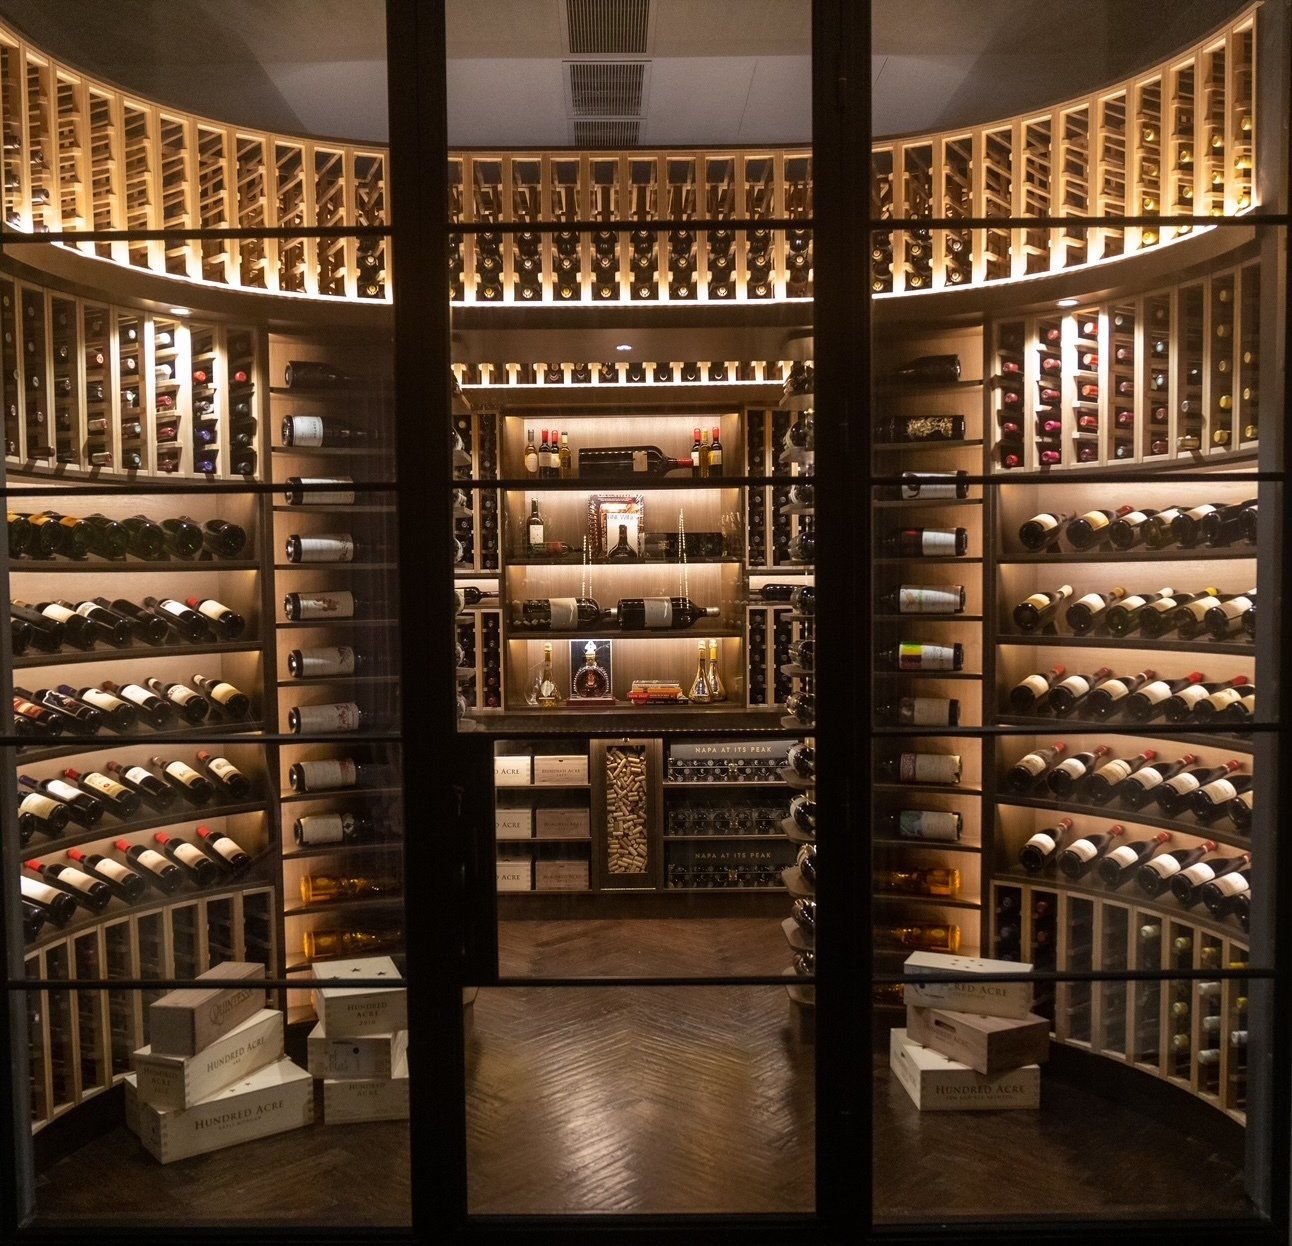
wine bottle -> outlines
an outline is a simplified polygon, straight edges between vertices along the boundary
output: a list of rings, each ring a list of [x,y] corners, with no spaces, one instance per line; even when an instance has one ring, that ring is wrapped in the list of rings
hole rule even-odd
[[[187,561],[196,558],[203,548],[204,540],[202,529],[190,518],[183,516],[163,519],[161,524],[167,551],[175,558]]]
[[[904,697],[894,702],[879,704],[876,709],[876,719],[880,724],[898,726],[958,726],[960,719],[960,702],[953,698],[929,697]]]
[[[355,541],[350,533],[291,535],[286,538],[284,550],[287,561],[294,564],[315,563],[349,563],[355,560]]]
[[[226,867],[232,874],[241,873],[251,865],[252,857],[235,841],[228,835],[203,825],[196,828],[196,833],[203,845],[218,865]]]
[[[1235,910],[1239,898],[1250,894],[1250,868],[1231,871],[1220,877],[1204,883],[1199,892],[1199,897],[1213,918],[1222,919]]]
[[[542,598],[525,600],[513,604],[513,626],[519,630],[560,631],[573,631],[594,626],[602,618],[602,611],[596,602],[589,598]]]
[[[1173,839],[1170,832],[1162,831],[1147,839],[1123,843],[1109,850],[1098,862],[1097,871],[1101,881],[1111,889],[1117,889],[1129,881],[1145,863],[1149,861],[1161,846]]]
[[[229,719],[240,720],[247,718],[251,710],[251,698],[227,681],[195,673],[192,677],[192,683],[204,693]]]
[[[965,437],[965,417],[961,415],[932,415],[902,416],[881,420],[876,424],[875,439],[877,443],[921,443],[943,441],[963,441]]]
[[[878,658],[887,670],[918,672],[956,671],[963,669],[963,646],[958,643],[947,645],[919,642],[902,642],[880,649]]]
[[[1140,612],[1139,627],[1142,637],[1156,639],[1170,632],[1182,617],[1183,608],[1194,600],[1210,597],[1215,602],[1217,590],[1213,588],[1205,588],[1197,594],[1174,592],[1170,595],[1151,602]]]
[[[310,592],[293,592],[285,594],[283,601],[283,611],[287,620],[293,622],[308,622],[322,620],[350,620],[365,614],[365,604],[349,590],[317,590]]]
[[[1170,888],[1172,877],[1187,869],[1218,847],[1215,841],[1207,840],[1200,845],[1157,854],[1139,866],[1135,873],[1137,885],[1147,895],[1155,898],[1166,892]]]
[[[1232,691],[1238,695],[1218,713],[1218,717],[1227,723],[1233,723],[1238,731],[1242,731],[1251,724],[1255,716],[1255,703],[1256,691],[1253,685],[1247,684]],[[1234,695],[1227,692],[1214,695],[1222,697]]]
[[[1036,874],[1042,871],[1056,859],[1061,846],[1074,825],[1073,819],[1064,816],[1055,826],[1045,828],[1032,834],[1020,849],[1018,858],[1020,864],[1027,873]]]
[[[380,953],[399,950],[403,945],[403,930],[397,927],[388,929],[350,930],[329,930],[317,929],[305,932],[302,939],[304,955],[307,959],[371,957]]]
[[[1065,717],[1076,711],[1088,698],[1092,691],[1112,674],[1110,667],[1099,667],[1092,675],[1069,674],[1051,687],[1049,697],[1049,708],[1056,715]]]
[[[900,499],[909,500],[919,499],[924,500],[950,498],[963,499],[968,497],[968,474],[966,470],[946,473],[925,473],[903,472],[900,483],[893,491],[893,495]]]
[[[123,855],[145,881],[164,894],[173,894],[183,883],[184,875],[180,868],[160,853],[144,845],[132,845],[127,839],[119,839],[114,842],[114,848]]]
[[[128,544],[128,552],[141,559],[148,561],[156,561],[164,555],[166,542],[164,530],[147,516],[140,514],[123,519],[122,524],[126,531]]]
[[[170,635],[171,629],[166,616],[154,610],[142,608],[124,599],[110,600],[100,597],[93,599],[96,604],[124,619],[131,630],[135,640],[151,645],[163,644]]]
[[[357,732],[373,725],[371,712],[353,701],[321,704],[293,706],[288,713],[288,726],[291,733],[312,735]]]
[[[1107,746],[1101,745],[1093,749],[1074,754],[1058,762],[1046,775],[1046,784],[1051,792],[1061,800],[1068,801],[1073,799],[1098,762],[1111,751]]]
[[[1114,521],[1124,515],[1131,513],[1133,508],[1127,505],[1114,510],[1096,508],[1075,517],[1068,522],[1064,535],[1069,544],[1074,550],[1083,551],[1091,550],[1108,539],[1111,527]]]
[[[210,709],[210,704],[204,696],[183,684],[164,681],[150,676],[146,681],[148,689],[161,699],[172,705],[183,720],[191,725],[198,725],[205,721]]]
[[[214,794],[214,789],[210,781],[185,763],[177,759],[167,761],[157,756],[153,756],[148,761],[161,773],[161,777],[177,791],[181,797],[193,805],[199,807],[209,803]]]
[[[306,814],[296,819],[293,832],[296,843],[305,846],[323,845],[335,843],[349,843],[371,838],[373,834],[373,821],[364,816],[348,812]]]
[[[1032,750],[1013,764],[1003,777],[1003,785],[1007,791],[1020,794],[1029,791],[1062,754],[1066,752],[1067,745],[1063,742],[1056,742],[1051,745]]]
[[[128,765],[110,759],[104,767],[122,786],[133,792],[150,806],[161,811],[169,810],[174,803],[175,793],[169,785],[140,765]]]
[[[959,869],[943,867],[924,867],[901,869],[876,869],[872,876],[875,893],[899,896],[919,896],[955,898],[960,894],[961,878]]]
[[[1172,532],[1176,542],[1185,548],[1192,548],[1203,539],[1203,521],[1207,516],[1217,512],[1223,508],[1223,503],[1216,504],[1206,503],[1182,511],[1172,519]]]
[[[1227,763],[1229,772],[1206,784],[1194,792],[1190,807],[1195,818],[1205,825],[1211,824],[1227,813],[1232,802],[1252,787],[1255,777],[1251,774],[1238,774],[1242,764],[1234,759]]]
[[[1110,826],[1106,832],[1088,834],[1068,844],[1058,856],[1058,868],[1067,878],[1075,880],[1082,878],[1094,868],[1099,859],[1113,847],[1116,840],[1126,832],[1124,826],[1119,823]]]
[[[1010,712],[1019,715],[1027,715],[1039,713],[1046,705],[1051,687],[1066,674],[1066,667],[1059,665],[1046,672],[1038,672],[1028,675],[1011,689],[1007,699]]]
[[[1256,498],[1238,504],[1223,506],[1204,515],[1199,522],[1198,529],[1201,541],[1213,547],[1224,547],[1243,539],[1254,539],[1254,518],[1257,505]]]
[[[64,891],[89,912],[100,913],[106,908],[113,896],[112,890],[103,882],[72,866],[56,863],[48,863],[34,858],[23,862],[25,868],[41,875],[48,884]]]
[[[1153,603],[1172,598],[1174,591],[1171,587],[1164,587],[1156,592],[1128,596],[1110,606],[1107,611],[1104,622],[1110,634],[1118,638],[1128,636],[1139,627],[1141,614],[1147,606]]]
[[[30,630],[29,643],[42,652],[53,653],[58,651],[62,646],[66,637],[65,624],[59,619],[38,610],[21,601],[13,600],[10,607],[11,618],[18,619],[25,623]]]
[[[1231,857],[1214,857],[1199,861],[1173,875],[1170,882],[1170,888],[1173,896],[1184,907],[1192,907],[1201,900],[1201,891],[1204,886],[1246,866],[1251,860],[1251,853],[1242,853]]]
[[[1211,685],[1200,685],[1200,692],[1194,696],[1188,704],[1180,707],[1179,717],[1173,721],[1184,721],[1191,719],[1200,723],[1213,721],[1231,706],[1253,691],[1250,680],[1245,676],[1239,675],[1222,683]]]
[[[48,736],[60,736],[63,732],[66,718],[43,706],[38,705],[25,697],[13,694],[12,701],[15,723],[15,730],[22,734]]]
[[[326,417],[314,415],[289,415],[282,418],[281,435],[283,446],[293,448],[361,448],[378,440],[377,432],[330,416]]]
[[[71,820],[70,807],[40,791],[32,790],[23,795],[18,808],[19,841],[24,846],[37,831],[51,837],[61,835]]]
[[[723,448],[720,438],[720,428],[715,426],[712,430],[712,438],[707,449],[705,468],[705,477],[721,477],[723,473]]]
[[[322,477],[288,476],[284,496],[286,504],[294,506],[345,506],[354,505],[356,500],[353,478],[348,476]]]
[[[95,708],[55,690],[41,689],[31,692],[15,685],[13,693],[66,719],[67,729],[77,735],[92,736],[102,729],[105,722],[105,716]]]
[[[1082,636],[1087,635],[1103,625],[1109,607],[1126,597],[1126,588],[1117,587],[1104,594],[1096,592],[1087,593],[1075,601],[1068,609],[1065,617],[1068,625],[1075,635]]]
[[[1244,631],[1244,616],[1255,607],[1257,590],[1253,588],[1227,600],[1211,606],[1206,612],[1203,618],[1203,624],[1208,635],[1217,640],[1223,640]]]
[[[251,781],[227,758],[213,754],[205,750],[199,750],[196,754],[196,760],[209,778],[212,784],[225,798],[242,801],[248,797],[252,789]]]
[[[895,368],[892,373],[892,379],[899,382],[921,384],[951,384],[960,380],[961,368],[959,356],[954,354],[942,354],[917,357]]]
[[[1159,786],[1155,795],[1156,801],[1164,816],[1175,818],[1190,807],[1197,792],[1206,785],[1229,774],[1241,766],[1236,760],[1218,766],[1203,766],[1181,771]]]
[[[675,596],[631,599],[620,599],[615,607],[607,612],[609,621],[616,623],[621,630],[684,630],[702,619],[717,617],[721,612],[719,607],[700,607],[687,597]]]
[[[287,363],[284,370],[285,386],[289,389],[311,390],[320,389],[343,389],[351,386],[355,383],[352,378],[339,369],[325,362],[293,360]]]
[[[206,618],[191,607],[172,598],[160,599],[150,596],[144,598],[144,605],[158,613],[182,638],[190,643],[200,643],[208,639],[212,628]]]
[[[38,938],[46,923],[46,911],[38,905],[31,903],[24,898],[22,902],[22,925],[24,942],[29,943]]]
[[[965,588],[959,585],[912,585],[904,584],[879,596],[877,603],[881,610],[889,613],[910,614],[957,614],[964,611],[966,600]]]
[[[579,473],[593,476],[664,475],[675,470],[693,467],[690,455],[685,459],[666,456],[655,446],[618,447],[580,448],[577,452]]]
[[[189,608],[205,618],[211,629],[222,641],[229,642],[241,638],[246,630],[245,618],[216,599],[195,597],[187,598],[186,604]]]
[[[135,709],[138,716],[154,730],[162,730],[168,728],[173,722],[176,711],[172,705],[156,696],[147,689],[133,683],[122,685],[117,684],[110,680],[104,680],[101,689],[132,705]]]
[[[1074,591],[1072,586],[1065,584],[1052,592],[1043,590],[1031,594],[1013,608],[1013,618],[1016,625],[1023,633],[1032,633],[1050,623],[1064,604],[1070,599]]]
[[[160,846],[161,850],[189,881],[200,888],[211,886],[219,880],[219,870],[213,861],[196,846],[165,831],[156,831],[152,839]]]
[[[20,884],[21,896],[26,903],[37,907],[42,911],[49,922],[58,927],[66,925],[75,915],[78,906],[74,897],[66,891],[54,887],[42,881],[24,875],[20,875]]]
[[[1030,552],[1038,553],[1049,548],[1055,548],[1064,526],[1076,517],[1071,514],[1057,514],[1049,512],[1042,512],[1025,521],[1019,528],[1019,539],[1024,549]]]
[[[135,903],[145,895],[147,885],[143,877],[117,862],[98,853],[87,854],[82,848],[70,848],[66,854],[84,873],[104,884],[118,898],[127,903]]]
[[[219,519],[210,519],[205,522],[202,528],[204,547],[217,557],[228,559],[237,558],[246,546],[247,536],[245,529],[238,525]]]
[[[904,752],[895,757],[883,759],[878,766],[879,777],[885,782],[917,785],[958,786],[961,780],[961,756],[956,754]]]
[[[93,771],[83,774],[71,767],[63,770],[63,777],[75,784],[83,791],[103,802],[117,818],[124,820],[133,817],[139,812],[141,804],[139,796],[134,791],[101,772]]]
[[[85,521],[88,526],[90,550],[101,557],[116,561],[124,559],[129,549],[129,535],[122,524],[99,513],[95,513],[86,517]]]
[[[915,810],[907,809],[884,814],[881,819],[881,825],[888,836],[897,838],[941,842],[959,842],[963,829],[962,814],[956,811]]]
[[[968,534],[965,528],[935,528],[913,527],[901,529],[885,534],[881,541],[881,548],[884,555],[906,558],[941,557],[958,557],[966,554],[968,547]]]
[[[1145,508],[1137,508],[1120,515],[1112,524],[1108,531],[1108,540],[1115,549],[1126,551],[1146,542],[1148,522],[1157,515],[1156,510]]]
[[[70,784],[61,778],[49,778],[37,780],[27,775],[19,775],[18,784],[30,791],[37,791],[52,799],[59,801],[67,807],[70,819],[83,828],[90,829],[100,821],[105,810],[104,802]]]

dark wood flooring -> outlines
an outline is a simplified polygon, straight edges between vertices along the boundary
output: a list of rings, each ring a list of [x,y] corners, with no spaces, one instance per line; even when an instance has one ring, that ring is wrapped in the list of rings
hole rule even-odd
[[[813,1178],[813,1047],[793,1028],[782,988],[661,988],[529,988],[482,990],[471,1009],[468,1036],[470,1204],[478,1213],[699,1212],[810,1212]],[[883,1222],[1059,1215],[1208,1217],[1242,1213],[1241,1155],[1047,1072],[1040,1112],[919,1114],[879,1059],[875,1062],[875,1208]],[[153,1162],[124,1128],[114,1129],[49,1167],[39,1178],[39,1222],[397,1225],[408,1222],[407,1128],[397,1123],[310,1128],[164,1167]],[[638,973],[777,971],[786,961],[776,925],[752,918],[713,921],[509,922],[502,926],[502,969],[505,974]]]

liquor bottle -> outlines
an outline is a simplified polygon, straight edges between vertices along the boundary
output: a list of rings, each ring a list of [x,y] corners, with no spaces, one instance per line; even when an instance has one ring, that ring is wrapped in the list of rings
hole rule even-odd
[[[720,428],[715,426],[712,430],[712,438],[707,450],[705,476],[710,477],[721,477],[723,473],[723,448],[720,438]]]
[[[71,810],[67,805],[39,791],[33,790],[23,795],[18,808],[19,841],[24,846],[37,831],[51,837],[61,835],[71,820]]]
[[[1088,699],[1092,691],[1112,674],[1110,667],[1099,667],[1090,675],[1073,674],[1067,675],[1051,687],[1049,695],[1049,709],[1057,716],[1066,716],[1071,714]]]
[[[1019,715],[1027,715],[1039,713],[1048,700],[1051,687],[1066,674],[1066,667],[1059,665],[1046,672],[1037,672],[1027,676],[1012,688],[1008,696],[1008,704],[1010,712]]]
[[[877,443],[920,443],[940,441],[963,441],[965,437],[965,417],[961,415],[924,415],[895,417],[879,421],[876,426],[875,439]]]
[[[217,557],[228,559],[236,558],[246,546],[247,536],[245,529],[238,525],[219,519],[209,519],[202,526],[204,547]]]
[[[1222,776],[1203,786],[1192,795],[1191,810],[1195,818],[1205,825],[1211,824],[1227,813],[1233,801],[1252,788],[1255,777],[1251,774],[1237,774],[1242,764],[1232,760],[1227,763],[1230,773]]]
[[[1218,847],[1215,841],[1207,840],[1200,845],[1157,854],[1138,867],[1135,874],[1137,885],[1149,897],[1158,897],[1168,890],[1175,875],[1187,869]]]
[[[126,903],[135,903],[145,895],[147,885],[143,877],[110,858],[98,853],[87,854],[82,848],[70,848],[66,854],[84,873],[104,884],[113,894]]]
[[[23,862],[25,868],[41,875],[47,883],[66,892],[79,904],[92,913],[100,913],[107,907],[113,896],[112,890],[103,882],[73,866],[56,863],[47,863],[34,858]]]
[[[721,612],[720,607],[701,607],[692,602],[687,596],[620,599],[615,607],[607,612],[608,620],[617,624],[621,630],[684,630],[702,619],[717,617]]]
[[[282,446],[293,448],[349,448],[362,447],[379,439],[377,432],[329,416],[325,417],[314,415],[289,415],[283,417],[281,427]]]
[[[573,631],[593,626],[601,620],[602,612],[596,601],[589,598],[542,598],[525,600],[513,604],[513,626],[520,630],[530,630]]]
[[[965,608],[966,596],[964,587],[959,585],[903,585],[882,594],[876,599],[880,609],[888,613],[911,614],[961,614]]]
[[[196,754],[196,760],[209,778],[214,788],[227,798],[241,801],[248,797],[252,789],[251,781],[227,758],[212,754],[205,750],[199,750]]]
[[[692,702],[703,704],[711,701],[707,670],[707,645],[705,641],[700,641],[698,645],[698,663],[696,672],[686,694]]]
[[[318,620],[347,620],[357,618],[368,612],[366,608],[368,604],[358,598],[349,590],[318,590],[310,593],[296,592],[284,594],[283,607],[285,618],[291,622],[306,622]]]
[[[137,793],[107,775],[97,771],[91,771],[84,774],[72,768],[65,768],[62,773],[64,778],[75,784],[84,792],[103,802],[115,817],[123,820],[134,817],[140,811],[141,801]]]
[[[325,362],[292,360],[288,362],[284,370],[285,386],[290,389],[314,390],[319,389],[342,389],[354,384],[353,379],[339,369]]]
[[[1108,746],[1101,745],[1092,750],[1084,751],[1067,757],[1057,763],[1046,775],[1046,784],[1050,791],[1061,800],[1068,801],[1072,799],[1096,766],[1110,751]]]
[[[1170,832],[1162,831],[1150,838],[1123,843],[1105,853],[1098,863],[1097,870],[1100,880],[1111,889],[1118,889],[1132,878],[1140,867],[1156,853],[1160,846],[1173,838]]]
[[[930,384],[949,384],[959,381],[961,374],[961,366],[959,356],[954,354],[944,354],[918,357],[895,368],[892,373],[893,380],[905,383]]]
[[[1055,548],[1064,526],[1076,517],[1071,514],[1058,514],[1047,512],[1042,512],[1025,521],[1019,528],[1019,539],[1024,549],[1030,552],[1040,552],[1048,548]]]
[[[1173,818],[1181,814],[1192,805],[1198,791],[1215,780],[1227,777],[1241,767],[1241,763],[1232,760],[1220,765],[1199,767],[1178,773],[1161,785],[1156,794],[1157,804],[1165,816]]]
[[[1251,860],[1251,853],[1244,853],[1229,857],[1214,857],[1199,861],[1173,875],[1170,884],[1172,895],[1183,907],[1192,907],[1201,900],[1201,892],[1204,886],[1246,866]]]
[[[1017,627],[1024,633],[1031,633],[1050,623],[1064,603],[1070,599],[1074,591],[1072,586],[1065,584],[1052,592],[1043,590],[1031,594],[1013,608],[1013,618]]]
[[[1088,834],[1068,844],[1059,855],[1057,861],[1059,870],[1067,877],[1074,880],[1082,878],[1094,868],[1097,862],[1114,844],[1115,840],[1125,833],[1125,827],[1121,823],[1111,825],[1106,832]]]
[[[1066,743],[1060,741],[1048,746],[1035,749],[1026,754],[1013,764],[1003,777],[1003,785],[1007,791],[1020,794],[1029,791],[1043,775],[1067,749]]]
[[[159,614],[182,638],[190,643],[201,643],[210,636],[210,627],[205,617],[192,608],[181,602],[170,598],[160,599],[150,596],[144,598],[144,605]]]
[[[627,524],[618,524],[618,541],[609,551],[607,557],[614,561],[634,561],[639,559],[638,551],[629,543]]]
[[[160,847],[162,852],[177,866],[188,881],[201,888],[213,885],[219,880],[219,870],[213,861],[196,846],[165,831],[156,831],[152,838]]]
[[[198,688],[231,719],[238,720],[246,719],[251,709],[251,701],[249,696],[227,681],[198,674],[193,674],[192,683]]]
[[[29,791],[39,792],[47,797],[60,802],[66,806],[71,820],[85,829],[90,829],[100,821],[105,810],[104,802],[72,785],[61,778],[49,778],[37,780],[27,775],[19,775],[18,784]]]
[[[347,812],[305,814],[295,821],[293,832],[296,844],[311,846],[360,841],[372,837],[374,825],[370,818]]]
[[[110,601],[105,598],[99,597],[93,599],[94,603],[110,611],[124,619],[131,629],[135,640],[151,645],[164,644],[172,630],[167,616],[153,610],[140,607],[123,598]]]
[[[1257,590],[1252,588],[1234,597],[1210,607],[1206,612],[1203,618],[1204,627],[1209,636],[1217,640],[1224,640],[1243,631],[1245,615],[1255,608]]]
[[[901,529],[885,534],[881,541],[881,550],[886,556],[908,558],[935,557],[958,557],[966,554],[968,547],[968,534],[965,528],[935,528],[913,527]]]
[[[245,617],[217,600],[209,598],[201,598],[194,596],[186,600],[187,606],[205,618],[214,632],[222,641],[229,642],[241,638],[246,630]]]
[[[556,684],[553,666],[552,647],[551,642],[546,642],[543,647],[543,660],[533,679],[527,699],[529,704],[543,708],[559,708],[563,702]]]
[[[684,459],[665,456],[657,447],[650,446],[579,448],[578,453],[578,469],[580,475],[603,476],[644,475],[663,475],[682,468],[691,468],[692,460],[690,456]]]
[[[329,758],[292,763],[288,772],[289,783],[293,791],[302,793],[335,790],[358,787],[369,788],[392,785],[396,780],[396,775],[389,767],[348,758]]]
[[[880,704],[876,708],[876,721],[882,725],[905,726],[958,726],[960,719],[960,703],[958,699],[938,697],[903,697],[893,702]]]
[[[558,459],[558,474],[562,479],[571,477],[572,456],[569,444],[569,432],[560,432],[560,445]]]
[[[1114,511],[1102,508],[1097,508],[1075,517],[1069,521],[1065,530],[1065,537],[1072,548],[1079,551],[1090,551],[1109,539],[1112,525],[1121,516],[1131,513],[1133,507],[1123,506]]]
[[[59,927],[66,925],[76,914],[77,903],[74,897],[66,891],[54,887],[45,882],[20,874],[20,887],[22,899],[28,904],[38,907],[50,923]]]
[[[724,683],[721,677],[719,666],[718,641],[710,640],[708,644],[708,682],[711,700],[716,703],[725,701],[727,697]]]
[[[962,762],[960,755],[936,753],[904,752],[893,758],[885,758],[879,763],[878,771],[880,779],[885,782],[917,785],[958,786],[961,780]]]
[[[1250,682],[1246,676],[1239,675],[1230,680],[1219,683],[1190,682],[1173,694],[1164,704],[1163,715],[1170,723],[1182,723],[1195,716],[1198,720],[1210,719],[1243,694]],[[1232,696],[1223,695],[1234,689]]]
[[[1139,627],[1141,614],[1147,606],[1165,599],[1172,599],[1174,591],[1171,587],[1164,587],[1155,592],[1132,595],[1124,598],[1109,607],[1105,616],[1105,625],[1110,634],[1119,638],[1129,635]]]
[[[948,498],[963,499],[968,497],[969,488],[967,470],[945,473],[925,473],[903,472],[900,484],[891,491],[891,496],[904,500],[928,500]]]
[[[115,760],[109,760],[103,768],[122,786],[135,794],[152,807],[160,811],[169,810],[174,803],[175,793],[169,785],[142,766],[124,764]]]
[[[1107,593],[1090,592],[1084,595],[1069,606],[1065,617],[1068,625],[1075,635],[1082,636],[1086,635],[1103,625],[1108,608],[1126,596],[1126,588],[1117,586]]]
[[[214,789],[210,781],[185,763],[177,759],[167,761],[156,755],[148,759],[150,764],[161,772],[161,777],[192,805],[200,807],[210,802],[214,794]]]
[[[203,825],[196,828],[196,833],[203,845],[218,864],[224,866],[232,873],[240,873],[252,865],[252,857],[239,844],[226,834]]]
[[[182,719],[192,725],[198,725],[205,721],[210,709],[210,704],[204,696],[183,684],[168,682],[151,677],[146,680],[147,686],[155,695],[174,706]]]
[[[1148,522],[1157,515],[1157,511],[1149,508],[1137,508],[1120,515],[1112,524],[1108,531],[1108,539],[1114,548],[1125,551],[1146,542]]]
[[[880,650],[878,656],[885,669],[908,672],[960,671],[964,660],[963,645],[959,643],[945,645],[921,642],[900,642]]]
[[[294,506],[334,506],[353,505],[356,500],[353,478],[348,476],[322,477],[288,476],[284,496],[286,504]]]
[[[1084,797],[1085,801],[1092,804],[1101,805],[1108,803],[1122,783],[1131,775],[1157,758],[1157,751],[1147,749],[1129,759],[1114,758],[1106,762],[1091,774],[1085,786]]]
[[[1202,902],[1213,918],[1222,919],[1234,911],[1240,898],[1250,894],[1251,872],[1249,868],[1232,871],[1202,885],[1199,895]]]

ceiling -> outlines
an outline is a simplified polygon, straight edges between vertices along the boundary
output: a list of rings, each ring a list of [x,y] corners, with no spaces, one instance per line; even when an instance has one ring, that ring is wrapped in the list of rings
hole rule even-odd
[[[578,122],[609,116],[630,119],[629,130],[604,132],[612,145],[703,145],[803,143],[810,135],[810,0],[446,0],[450,144],[458,146],[584,145]],[[175,106],[250,126],[356,140],[384,141],[387,133],[384,0],[0,0],[0,17],[28,33],[37,45],[83,69]],[[1162,0],[874,0],[872,75],[876,132],[886,134],[941,128],[992,119],[1080,93],[1150,62],[1220,23],[1243,0],[1173,0],[1166,22]],[[577,98],[571,80],[567,3],[586,51],[573,59],[598,62],[597,80]]]

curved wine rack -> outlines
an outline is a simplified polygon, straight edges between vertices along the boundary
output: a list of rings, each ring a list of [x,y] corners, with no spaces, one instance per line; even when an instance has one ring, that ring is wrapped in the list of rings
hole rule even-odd
[[[877,294],[957,288],[1066,269],[1163,245],[1193,226],[922,229],[920,219],[1121,215],[1234,215],[1256,204],[1256,45],[1259,4],[1214,34],[1150,68],[1092,94],[979,126],[873,143],[872,213],[904,227],[875,237],[871,286]],[[674,218],[720,221],[812,217],[811,151],[801,150],[456,152],[449,161],[453,219],[465,225],[635,220],[641,233],[510,235],[475,231],[455,235],[450,265],[453,300],[464,303],[519,302],[755,301],[811,297],[811,228],[747,229],[672,236],[649,229],[649,222]],[[248,129],[167,108],[80,73],[0,26],[0,204],[7,227],[27,231],[363,228],[389,224],[386,149],[377,145],[338,143]],[[192,281],[282,294],[378,301],[390,300],[389,239],[378,237],[70,242],[86,254]]]

